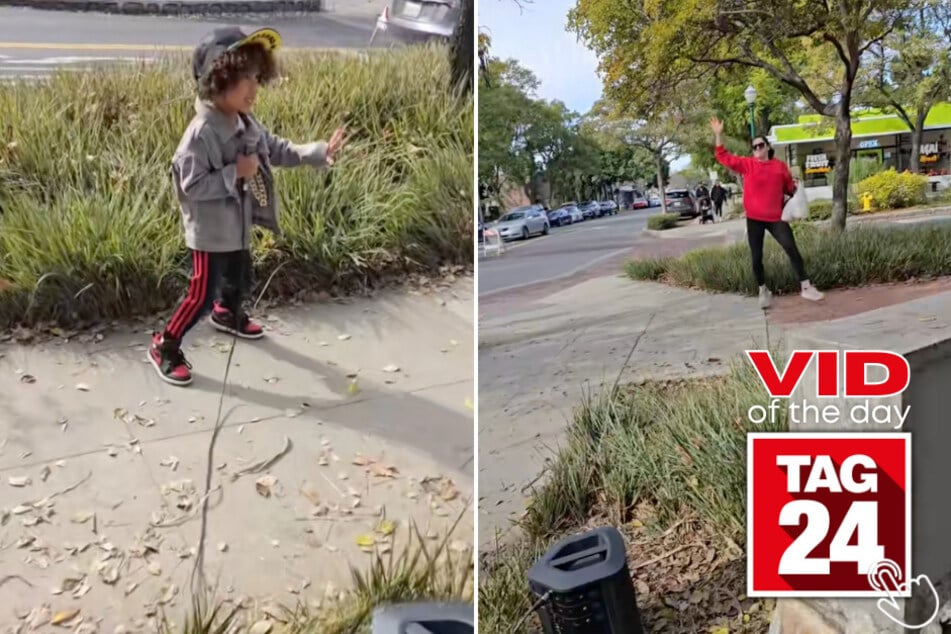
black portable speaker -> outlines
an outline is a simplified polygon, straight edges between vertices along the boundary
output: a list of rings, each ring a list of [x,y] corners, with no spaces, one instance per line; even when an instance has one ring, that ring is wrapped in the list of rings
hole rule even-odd
[[[371,634],[474,634],[474,610],[472,604],[454,603],[433,603],[392,604],[376,609],[373,614]]]
[[[547,596],[538,607],[538,612],[545,634],[644,634],[636,601],[635,590],[628,570],[624,539],[615,527],[601,527],[591,531],[558,541],[528,572],[530,589],[537,602]]]

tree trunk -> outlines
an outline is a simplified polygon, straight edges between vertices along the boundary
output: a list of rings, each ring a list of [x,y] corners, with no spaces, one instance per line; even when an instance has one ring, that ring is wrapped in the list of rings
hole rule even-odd
[[[661,203],[662,213],[667,214],[667,207],[663,173],[663,157],[660,152],[656,152],[655,156],[657,167],[657,183],[659,191],[659,196]]]
[[[849,188],[849,178],[851,155],[851,142],[852,138],[851,123],[848,101],[843,97],[836,112],[836,129],[835,133],[836,157],[833,185],[833,206],[831,220],[833,228],[840,230],[845,230],[846,222]]]
[[[927,116],[927,111],[916,113],[916,120],[911,133],[911,152],[909,169],[913,174],[917,174],[920,169],[920,157],[921,143],[923,134],[924,122]]]
[[[474,85],[475,55],[475,31],[474,0],[463,0],[461,8],[462,16],[452,36],[450,43],[450,59],[451,75],[453,83],[456,87],[468,93],[472,92]]]

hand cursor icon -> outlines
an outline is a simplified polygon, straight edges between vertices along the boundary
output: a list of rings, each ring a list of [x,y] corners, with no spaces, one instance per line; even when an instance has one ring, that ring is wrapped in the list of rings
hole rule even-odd
[[[887,596],[878,600],[877,604],[878,608],[885,616],[898,625],[905,628],[914,630],[921,629],[934,622],[938,615],[940,599],[937,591],[930,580],[926,575],[920,575],[902,584],[902,571],[896,562],[889,560],[884,560],[872,567],[868,574],[869,583],[875,589],[881,592],[885,592]],[[924,594],[919,590],[923,585],[933,596],[934,608],[932,614],[924,623],[916,624],[908,624],[903,621],[904,616],[901,605],[897,601],[899,594],[911,592],[911,596],[920,596]]]

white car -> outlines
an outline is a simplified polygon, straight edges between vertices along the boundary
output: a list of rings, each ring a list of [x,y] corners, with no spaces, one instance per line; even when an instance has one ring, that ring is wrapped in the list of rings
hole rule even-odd
[[[512,209],[491,226],[497,231],[503,240],[527,239],[536,234],[547,235],[550,229],[548,217],[541,206],[534,206],[521,207]]]

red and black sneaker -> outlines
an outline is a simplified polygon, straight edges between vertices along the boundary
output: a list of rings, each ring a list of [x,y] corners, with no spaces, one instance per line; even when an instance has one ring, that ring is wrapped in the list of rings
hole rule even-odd
[[[190,371],[191,367],[181,350],[179,341],[165,338],[160,332],[153,333],[152,343],[149,349],[148,358],[162,380],[173,385],[186,386],[190,384],[193,379]]]
[[[246,314],[242,313],[236,316],[234,312],[222,306],[216,302],[209,319],[214,328],[220,331],[228,333],[246,339],[261,339],[264,335],[264,331],[261,326],[249,318]]]

